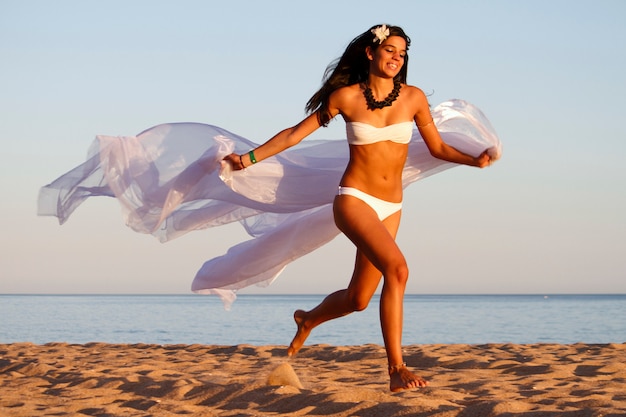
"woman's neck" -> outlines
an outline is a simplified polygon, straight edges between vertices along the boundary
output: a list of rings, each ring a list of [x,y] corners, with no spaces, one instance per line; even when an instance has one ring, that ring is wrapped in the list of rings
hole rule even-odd
[[[394,88],[394,78],[383,78],[369,75],[366,87],[369,87],[371,89],[375,99],[380,100],[384,99]]]

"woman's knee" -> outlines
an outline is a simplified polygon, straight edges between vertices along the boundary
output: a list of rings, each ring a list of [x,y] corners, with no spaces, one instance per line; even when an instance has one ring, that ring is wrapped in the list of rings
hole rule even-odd
[[[348,296],[348,300],[350,305],[350,309],[353,311],[361,311],[365,310],[368,306],[371,299],[371,296],[358,292],[349,292]]]
[[[386,273],[384,275],[385,282],[389,285],[395,285],[406,286],[408,280],[409,274],[409,270],[406,261],[402,260],[401,262],[394,263],[393,265],[386,269]]]

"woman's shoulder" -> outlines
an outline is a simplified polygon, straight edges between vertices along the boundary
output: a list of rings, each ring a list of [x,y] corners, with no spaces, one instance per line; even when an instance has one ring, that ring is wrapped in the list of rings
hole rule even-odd
[[[406,91],[409,94],[417,96],[424,96],[425,98],[425,94],[422,89],[418,87],[413,85],[405,84],[402,89]]]
[[[332,92],[329,99],[331,103],[335,104],[337,108],[344,107],[345,104],[353,103],[355,99],[362,96],[362,87],[358,84],[354,84],[352,85],[344,86],[337,89]]]
[[[424,106],[428,107],[428,100],[426,95],[423,90],[418,87],[412,85],[404,85],[401,91],[401,95],[404,95],[404,99],[422,109]]]
[[[357,83],[358,84],[353,84],[337,88],[331,95],[331,96],[340,97],[353,96],[358,94],[362,94],[362,89],[361,85]]]

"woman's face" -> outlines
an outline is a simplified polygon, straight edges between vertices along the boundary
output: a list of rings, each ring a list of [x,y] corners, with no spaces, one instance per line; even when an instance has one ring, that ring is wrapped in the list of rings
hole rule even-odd
[[[380,76],[393,78],[398,74],[404,64],[407,51],[406,50],[406,43],[405,39],[399,36],[390,36],[373,52],[370,47],[367,52],[370,60],[370,72]]]

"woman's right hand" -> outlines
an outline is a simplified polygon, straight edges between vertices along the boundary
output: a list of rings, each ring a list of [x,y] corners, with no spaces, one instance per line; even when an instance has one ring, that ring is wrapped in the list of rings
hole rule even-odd
[[[245,168],[241,155],[235,153],[231,153],[223,158],[223,160],[230,164],[233,170],[241,170]]]

